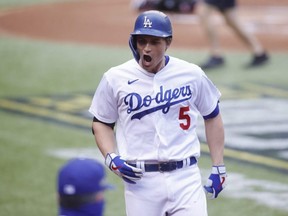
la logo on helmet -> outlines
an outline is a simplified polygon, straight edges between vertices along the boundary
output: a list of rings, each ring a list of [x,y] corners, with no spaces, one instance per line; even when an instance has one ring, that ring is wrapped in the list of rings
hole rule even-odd
[[[149,28],[153,27],[152,26],[152,23],[149,18],[148,19],[146,15],[144,18],[144,24],[143,22],[144,28],[150,27]]]

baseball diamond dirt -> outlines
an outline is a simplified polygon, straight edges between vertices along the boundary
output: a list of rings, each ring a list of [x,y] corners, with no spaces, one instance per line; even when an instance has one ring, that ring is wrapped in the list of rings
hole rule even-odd
[[[94,0],[80,1],[72,0],[49,4],[45,4],[13,8],[0,10],[0,36],[4,34],[11,34],[24,37],[83,43],[118,45],[122,45],[127,46],[128,40],[128,36],[132,29],[133,21],[136,17],[138,12],[131,7],[130,0]],[[288,8],[288,0],[278,0],[277,3],[267,0],[239,0],[239,14],[246,28],[250,31],[254,32],[264,46],[269,51],[288,51],[288,18],[287,14]],[[173,23],[174,33],[173,47],[197,49],[207,48],[207,44],[206,37],[195,14],[171,14],[171,18]],[[221,36],[222,46],[227,49],[242,50],[248,50],[233,34],[224,24],[222,19],[215,13],[215,18],[218,22]]]

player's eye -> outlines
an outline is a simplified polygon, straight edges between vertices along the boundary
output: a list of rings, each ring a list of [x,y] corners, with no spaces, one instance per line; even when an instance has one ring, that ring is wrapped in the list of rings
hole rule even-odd
[[[153,40],[150,42],[152,45],[156,45],[160,43],[160,40]]]
[[[146,40],[142,38],[138,38],[137,43],[140,45],[144,45],[148,42]]]

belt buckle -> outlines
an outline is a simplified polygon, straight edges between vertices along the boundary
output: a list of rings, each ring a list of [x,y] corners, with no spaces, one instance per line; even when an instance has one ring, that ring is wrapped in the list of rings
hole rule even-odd
[[[177,169],[177,165],[176,162],[162,162],[158,164],[159,172],[167,172],[172,171]]]

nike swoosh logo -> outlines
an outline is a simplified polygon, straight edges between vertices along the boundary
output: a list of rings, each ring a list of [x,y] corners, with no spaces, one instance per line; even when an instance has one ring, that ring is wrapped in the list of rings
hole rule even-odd
[[[225,177],[222,177],[222,180],[219,186],[219,190],[221,188],[225,181]]]
[[[128,80],[128,85],[130,85],[135,82],[139,80],[140,79],[136,79],[134,80]]]
[[[122,167],[120,166],[113,166],[112,164],[112,168],[113,170],[117,170]]]

